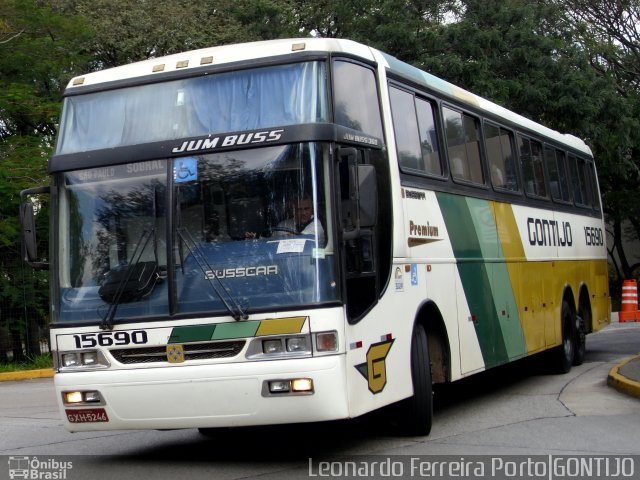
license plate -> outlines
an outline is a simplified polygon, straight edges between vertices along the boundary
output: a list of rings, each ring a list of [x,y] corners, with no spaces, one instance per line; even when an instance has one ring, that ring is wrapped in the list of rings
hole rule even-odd
[[[104,408],[94,408],[92,409],[75,409],[73,410],[69,409],[65,410],[66,415],[67,419],[70,423],[86,423],[107,422],[109,421],[108,417]]]

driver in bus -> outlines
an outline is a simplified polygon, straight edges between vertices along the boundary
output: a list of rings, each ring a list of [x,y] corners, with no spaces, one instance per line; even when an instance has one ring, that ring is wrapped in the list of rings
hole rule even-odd
[[[324,238],[324,231],[320,220],[315,218],[312,199],[308,196],[304,196],[295,200],[292,205],[293,209],[293,216],[278,223],[275,229],[278,236],[299,235],[316,235],[320,238]]]

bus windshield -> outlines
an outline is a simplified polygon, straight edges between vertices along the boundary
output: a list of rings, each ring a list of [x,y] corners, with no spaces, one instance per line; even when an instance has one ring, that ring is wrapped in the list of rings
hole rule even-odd
[[[334,301],[337,297],[329,195],[328,144],[301,143],[289,145],[134,163],[63,173],[58,199],[57,283],[58,322],[103,322],[115,309],[114,320],[163,319],[173,315],[235,315],[237,311],[250,312],[293,308]]]
[[[306,62],[221,73],[70,96],[65,99],[61,126],[56,151],[57,155],[136,145],[225,132],[240,131],[280,126],[328,121],[325,63],[319,62]]]

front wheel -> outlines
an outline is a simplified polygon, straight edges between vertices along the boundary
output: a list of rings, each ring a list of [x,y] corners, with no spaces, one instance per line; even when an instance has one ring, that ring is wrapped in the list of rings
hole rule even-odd
[[[433,412],[433,395],[431,369],[429,355],[427,333],[421,325],[416,325],[413,330],[411,348],[411,374],[413,385],[414,395],[396,404],[396,419],[401,432],[406,435],[415,436],[428,435],[431,431]]]

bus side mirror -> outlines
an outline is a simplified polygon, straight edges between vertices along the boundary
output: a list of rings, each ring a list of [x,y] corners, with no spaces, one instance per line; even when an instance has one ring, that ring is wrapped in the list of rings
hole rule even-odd
[[[377,221],[377,184],[375,166],[367,164],[365,165],[358,165],[357,171],[358,183],[358,196],[359,218],[359,224],[360,228],[373,228]]]
[[[361,229],[374,227],[377,220],[377,184],[375,166],[358,163],[362,155],[357,149],[350,147],[339,149],[339,162],[340,189],[343,226],[343,240],[351,240],[359,237]]]
[[[37,250],[36,227],[36,218],[34,204],[27,200],[27,196],[38,194],[47,194],[51,191],[49,187],[38,187],[21,191],[20,196],[21,200],[20,205],[20,220],[23,249],[23,256],[25,261],[31,266],[38,269],[49,269],[49,263],[40,261]]]

